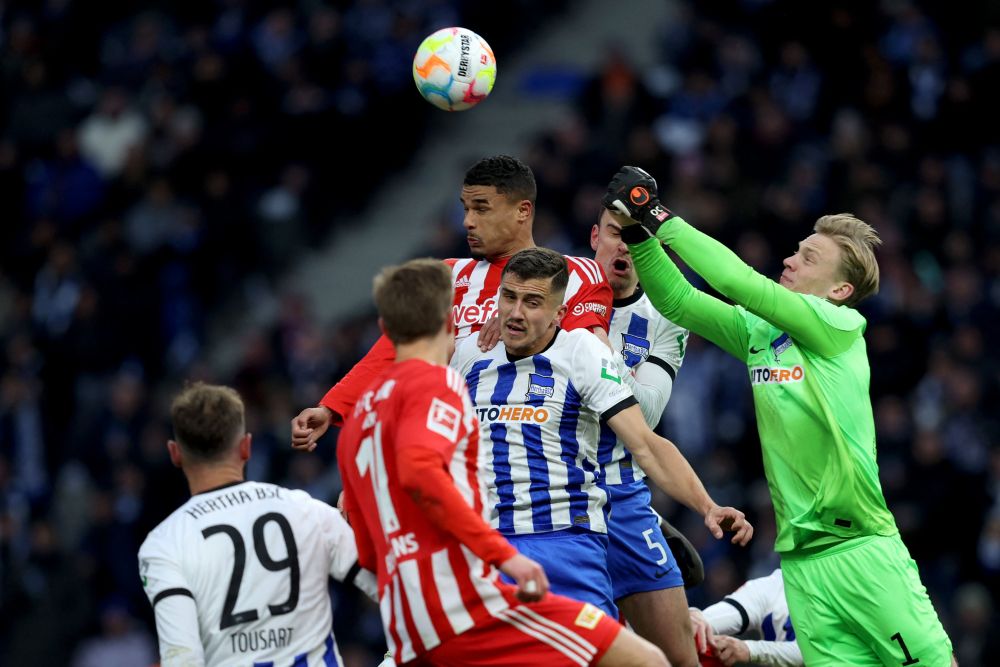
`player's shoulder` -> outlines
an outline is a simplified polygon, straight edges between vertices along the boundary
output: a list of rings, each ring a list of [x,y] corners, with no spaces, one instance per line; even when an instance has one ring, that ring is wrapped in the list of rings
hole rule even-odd
[[[565,256],[570,273],[579,276],[584,283],[591,284],[601,284],[606,282],[604,275],[603,270],[598,262],[591,258],[572,256]]]
[[[190,498],[153,528],[147,535],[140,546],[139,553],[140,557],[171,555],[177,550],[178,545],[182,545],[185,541],[185,535],[190,529],[193,510],[192,506],[198,501],[197,495]]]
[[[500,340],[493,349],[483,352],[479,347],[478,336],[474,334],[456,341],[455,349],[449,366],[460,374],[466,372],[474,361],[485,359],[498,359],[505,356],[505,348]]]
[[[572,350],[574,359],[582,362],[582,355],[586,354],[604,356],[605,351],[610,355],[611,351],[597,336],[585,329],[561,330],[556,340],[553,344],[553,348]]]
[[[864,316],[856,309],[845,305],[838,305],[818,296],[803,293],[802,298],[825,323],[830,326],[842,331],[848,331],[857,330],[862,333],[867,323]]]
[[[446,366],[417,359],[413,359],[399,364],[400,368],[394,378],[396,384],[390,391],[403,395],[415,395],[415,392],[435,391],[445,387],[456,391],[464,385],[461,375],[454,369]]]

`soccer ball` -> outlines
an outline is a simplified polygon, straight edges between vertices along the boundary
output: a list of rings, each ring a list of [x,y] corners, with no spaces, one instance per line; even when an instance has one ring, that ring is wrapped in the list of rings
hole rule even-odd
[[[428,102],[441,109],[449,111],[458,111],[471,108],[484,99],[492,90],[496,76],[496,61],[492,50],[484,39],[472,31],[459,27],[440,29],[423,40],[413,59],[413,77],[419,92]]]

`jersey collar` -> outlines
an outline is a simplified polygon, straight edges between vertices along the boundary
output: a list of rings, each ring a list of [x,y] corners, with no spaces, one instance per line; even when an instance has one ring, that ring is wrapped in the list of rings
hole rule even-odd
[[[635,303],[643,296],[644,292],[640,284],[637,284],[635,292],[631,296],[620,299],[613,299],[613,308],[619,308],[631,305]]]
[[[240,481],[235,481],[224,484],[205,490],[193,495],[201,495],[214,492],[219,490],[241,484],[245,483],[249,480],[238,480]]]
[[[554,335],[550,341],[542,350],[534,354],[539,354],[543,353],[552,347],[561,330],[557,325]],[[512,354],[504,349],[509,362],[515,362],[535,355],[528,355],[524,356]]]

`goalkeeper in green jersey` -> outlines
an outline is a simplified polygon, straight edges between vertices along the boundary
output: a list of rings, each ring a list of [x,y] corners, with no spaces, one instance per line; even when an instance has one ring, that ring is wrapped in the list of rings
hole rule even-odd
[[[884,500],[878,476],[874,423],[869,394],[870,371],[863,334],[867,321],[852,306],[878,290],[879,272],[873,248],[881,242],[873,228],[849,214],[823,216],[791,257],[787,257],[778,283],[754,271],[731,251],[669,211],[657,199],[656,181],[640,168],[624,167],[614,176],[603,202],[623,226],[622,239],[627,242],[640,280],[652,303],[667,319],[715,343],[747,364],[753,395],[765,470],[775,512],[778,531],[775,548],[781,555],[788,604],[806,665],[879,665],[945,667],[953,663],[952,648]],[[711,286],[737,305],[730,305],[692,287],[659,244],[668,246]]]

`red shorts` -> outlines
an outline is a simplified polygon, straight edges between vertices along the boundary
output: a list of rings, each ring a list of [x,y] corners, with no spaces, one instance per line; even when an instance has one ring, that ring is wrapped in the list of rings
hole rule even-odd
[[[460,665],[471,667],[522,667],[535,664],[550,667],[582,667],[597,663],[623,628],[620,624],[593,605],[554,594],[549,594],[539,602],[528,604],[518,604],[506,610],[486,624],[475,627],[441,644],[411,663],[407,663],[407,667],[451,666]]]

